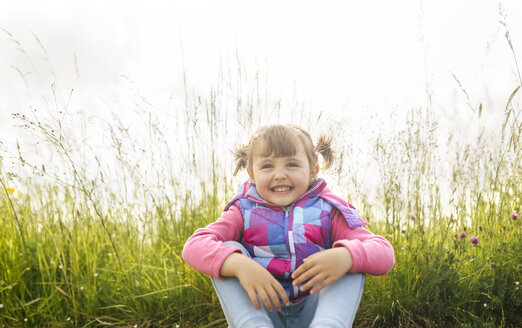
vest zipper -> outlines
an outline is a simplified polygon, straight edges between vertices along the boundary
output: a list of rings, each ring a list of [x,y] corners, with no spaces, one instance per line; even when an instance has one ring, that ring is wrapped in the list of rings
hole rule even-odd
[[[291,205],[289,208],[287,207],[284,208],[285,212],[285,219],[288,223],[288,240],[290,255],[290,271],[287,273],[288,275],[287,279],[291,277],[291,274],[295,271],[296,267],[296,256],[294,239],[293,230],[293,208]],[[297,297],[299,290],[298,286],[292,286],[293,297]]]

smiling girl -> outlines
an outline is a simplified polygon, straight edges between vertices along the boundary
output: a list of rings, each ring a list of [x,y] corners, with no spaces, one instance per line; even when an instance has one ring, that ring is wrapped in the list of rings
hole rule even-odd
[[[195,232],[188,240],[183,251],[183,259],[196,270],[210,275],[228,323],[232,327],[350,327],[359,305],[366,273],[374,275],[385,275],[394,266],[394,254],[392,246],[386,239],[363,228],[367,223],[362,220],[354,207],[332,193],[323,179],[317,177],[319,172],[318,153],[324,159],[324,169],[331,166],[334,158],[330,139],[321,136],[315,147],[308,132],[299,127],[291,125],[274,125],[262,127],[253,135],[248,144],[236,150],[236,173],[245,167],[250,179],[241,185],[236,196],[227,204],[221,217],[215,222]]]

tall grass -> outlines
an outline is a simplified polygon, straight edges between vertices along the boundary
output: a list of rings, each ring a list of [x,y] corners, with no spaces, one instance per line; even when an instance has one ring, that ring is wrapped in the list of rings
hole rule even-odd
[[[367,150],[368,160],[355,156],[349,142],[350,134],[340,122],[346,114],[338,113],[338,120],[330,120],[330,112],[313,112],[294,95],[288,97],[271,89],[269,74],[259,69],[247,70],[237,58],[236,69],[222,70],[214,88],[206,94],[196,93],[185,76],[185,95],[182,105],[159,111],[138,91],[132,90],[132,121],[111,113],[107,116],[89,117],[74,109],[76,93],[52,86],[48,96],[50,106],[14,114],[20,134],[32,141],[3,151],[0,160],[1,201],[0,212],[0,325],[4,327],[81,327],[104,326],[131,327],[225,327],[226,323],[208,278],[185,265],[180,256],[185,241],[195,230],[215,220],[243,177],[231,177],[232,159],[228,150],[262,124],[293,119],[313,132],[336,131],[338,161],[333,171],[325,173],[334,189],[359,208],[373,232],[387,237],[395,247],[397,265],[384,277],[368,277],[355,326],[396,327],[518,327],[522,321],[522,294],[518,283],[522,280],[521,206],[522,182],[518,88],[507,94],[504,109],[492,108],[502,120],[491,132],[480,108],[470,120],[479,127],[470,139],[455,129],[446,135],[438,123],[450,124],[437,116],[429,103],[377,131]],[[375,183],[368,187],[361,172],[368,167]],[[88,133],[86,125],[100,133],[99,140]],[[479,237],[480,244],[470,243],[470,237]]]

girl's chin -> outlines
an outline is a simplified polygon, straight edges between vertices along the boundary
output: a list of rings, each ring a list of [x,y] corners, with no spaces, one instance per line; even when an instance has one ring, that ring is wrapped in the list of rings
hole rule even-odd
[[[281,197],[277,198],[272,198],[272,203],[279,206],[288,206],[294,202],[295,200],[288,197]]]

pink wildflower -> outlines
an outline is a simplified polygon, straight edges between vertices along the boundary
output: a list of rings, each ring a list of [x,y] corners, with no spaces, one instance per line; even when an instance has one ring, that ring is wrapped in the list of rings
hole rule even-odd
[[[519,218],[519,214],[517,213],[512,213],[511,217],[513,221],[514,220],[518,220]]]
[[[470,242],[476,245],[480,243],[480,239],[478,237],[474,236],[473,235],[470,239]]]
[[[497,266],[495,262],[491,262],[490,267],[492,268],[496,268],[496,266]]]
[[[466,237],[466,233],[465,232],[461,232],[459,235],[460,238],[463,239]]]

